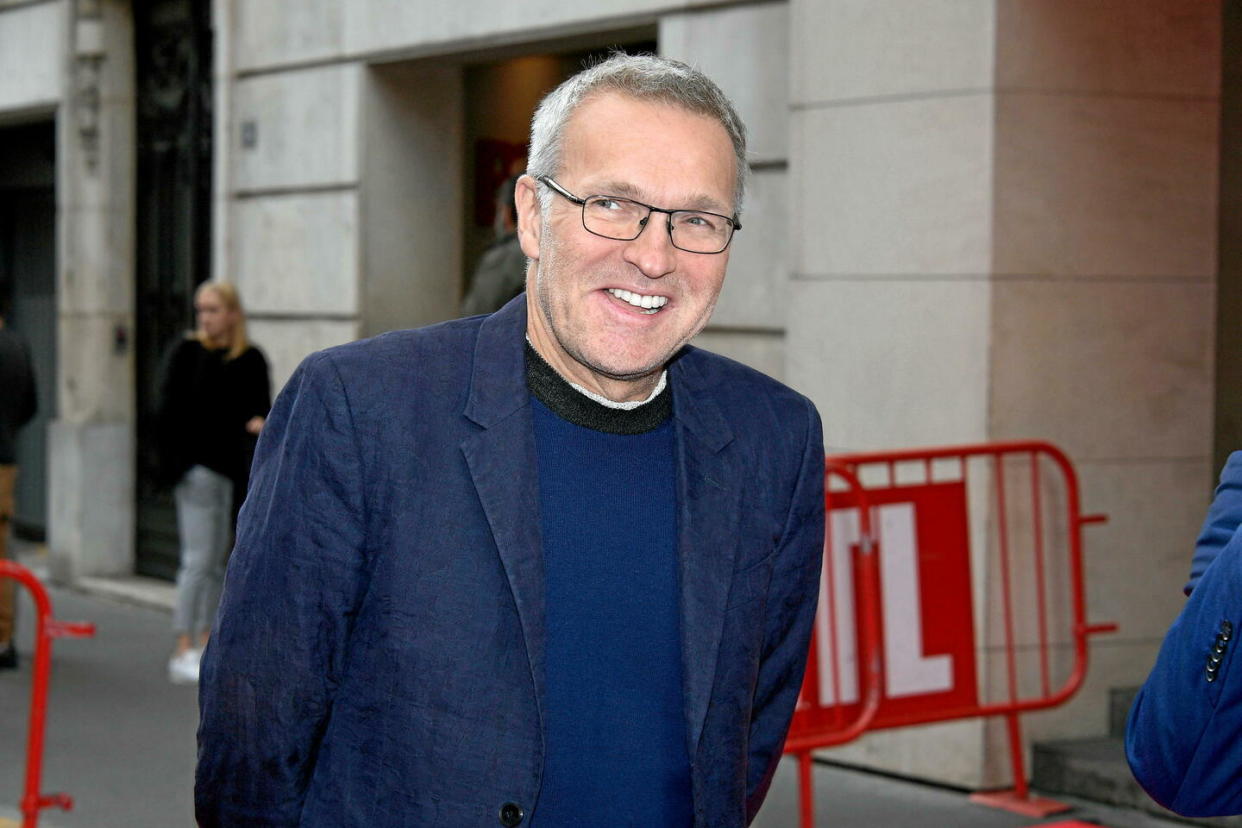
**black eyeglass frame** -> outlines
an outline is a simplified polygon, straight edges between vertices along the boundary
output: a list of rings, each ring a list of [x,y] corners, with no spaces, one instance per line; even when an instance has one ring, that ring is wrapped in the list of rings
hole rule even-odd
[[[623,241],[632,241],[638,238],[649,223],[651,213],[658,212],[666,214],[670,242],[676,248],[685,252],[706,255],[718,255],[728,249],[735,232],[741,229],[741,224],[736,215],[732,217],[708,211],[684,208],[670,209],[656,207],[631,198],[601,194],[593,194],[584,198],[573,195],[548,176],[540,176],[535,180],[544,184],[559,195],[582,208],[580,218],[584,229],[594,235],[612,240]],[[630,238],[620,238],[599,233],[590,229],[586,224],[585,207],[588,201],[595,198],[604,198],[630,202],[648,210],[647,216],[639,222],[639,230]],[[719,250],[709,251],[689,250],[677,244],[673,231],[672,216],[676,213],[695,213],[713,216],[728,221],[731,228],[728,238]]]

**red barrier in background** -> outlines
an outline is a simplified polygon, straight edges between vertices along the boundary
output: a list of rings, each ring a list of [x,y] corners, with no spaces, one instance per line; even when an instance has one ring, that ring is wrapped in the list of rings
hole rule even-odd
[[[1080,514],[1077,475],[1065,454],[1045,442],[1012,442],[827,457],[825,557],[819,608],[804,684],[784,750],[799,757],[802,826],[812,826],[811,750],[847,743],[869,730],[978,717],[1004,716],[1007,720],[1014,789],[973,795],[975,801],[1039,817],[1064,808],[1058,803],[1029,797],[1018,714],[1061,705],[1079,689],[1087,671],[1087,636],[1117,629],[1111,624],[1087,625],[1082,567],[1082,527],[1106,518]],[[977,654],[990,646],[1002,652],[1003,692],[991,699],[980,679]],[[1053,666],[1058,632],[1073,642],[1073,663],[1059,684]],[[980,581],[973,560],[990,562],[988,584]],[[986,639],[993,629],[1000,629],[999,642]]]
[[[29,590],[34,601],[36,614],[35,651],[27,750],[25,787],[21,807],[23,815],[23,828],[36,828],[40,809],[54,806],[71,811],[73,804],[72,797],[63,793],[40,795],[40,789],[47,702],[47,691],[50,675],[52,642],[53,638],[92,637],[95,632],[94,624],[65,622],[52,619],[50,598],[42,584],[27,568],[10,561],[0,560],[0,579],[7,578],[15,579]]]

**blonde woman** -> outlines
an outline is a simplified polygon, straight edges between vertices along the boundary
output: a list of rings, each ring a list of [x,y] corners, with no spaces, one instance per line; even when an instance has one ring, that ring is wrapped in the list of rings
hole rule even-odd
[[[244,314],[237,290],[227,282],[202,283],[195,295],[197,329],[175,346],[166,363],[160,398],[161,463],[166,480],[174,485],[180,548],[173,622],[176,645],[168,667],[170,681],[193,684],[198,681],[199,660],[214,621],[237,509],[245,492],[254,443],[271,405],[268,365],[262,353],[247,340]]]

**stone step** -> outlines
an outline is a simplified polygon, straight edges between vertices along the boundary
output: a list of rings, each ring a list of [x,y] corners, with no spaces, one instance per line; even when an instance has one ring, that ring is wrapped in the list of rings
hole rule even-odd
[[[1124,753],[1124,744],[1121,738],[1099,738],[1043,742],[1033,745],[1033,755],[1031,787],[1051,797],[1062,794],[1138,810],[1179,822],[1214,828],[1242,828],[1242,817],[1191,819],[1180,817],[1161,807],[1148,797],[1131,775]]]

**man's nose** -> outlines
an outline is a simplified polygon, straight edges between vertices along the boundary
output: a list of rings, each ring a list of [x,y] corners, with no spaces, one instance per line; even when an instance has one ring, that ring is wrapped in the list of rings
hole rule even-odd
[[[660,214],[652,213],[647,219],[642,231],[636,239],[626,243],[624,254],[625,260],[637,267],[646,277],[654,279],[663,277],[675,269],[677,250],[672,244],[669,218]]]

